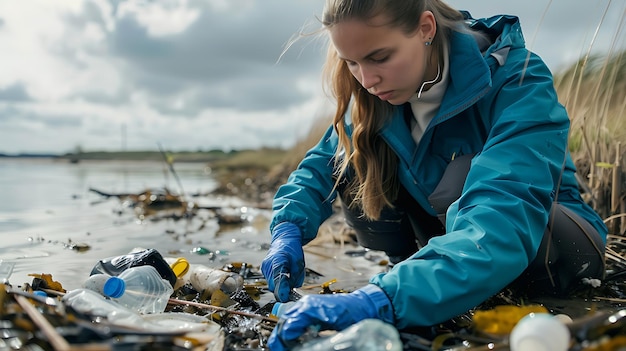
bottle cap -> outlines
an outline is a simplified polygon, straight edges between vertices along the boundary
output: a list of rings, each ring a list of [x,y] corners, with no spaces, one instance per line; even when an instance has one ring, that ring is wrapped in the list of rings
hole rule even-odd
[[[125,290],[125,284],[124,280],[118,277],[110,277],[105,283],[103,287],[103,291],[104,295],[110,297],[114,298],[118,298],[124,294]]]
[[[271,314],[279,318],[280,318],[297,302],[293,301],[287,301],[289,302],[280,303],[282,302],[277,302],[273,305],[272,309]]]
[[[281,308],[281,304],[280,302],[276,302],[273,306],[272,308],[271,315],[278,316],[280,308]]]
[[[185,275],[188,271],[190,266],[188,261],[183,257],[179,257],[177,260],[170,265],[172,269],[176,276],[180,278],[181,277]]]
[[[36,296],[44,297],[48,297],[47,293],[41,290],[32,291],[34,292],[32,293]]]

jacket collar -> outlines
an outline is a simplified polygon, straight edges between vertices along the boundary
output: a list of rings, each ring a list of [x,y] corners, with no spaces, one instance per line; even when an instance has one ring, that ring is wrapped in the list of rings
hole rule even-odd
[[[442,101],[439,111],[426,130],[422,142],[429,142],[429,132],[433,126],[457,115],[474,104],[488,92],[492,85],[491,67],[505,64],[509,49],[525,46],[518,18],[514,16],[501,15],[485,19],[472,19],[468,12],[463,12],[470,27],[485,34],[487,41],[479,47],[477,39],[469,32],[453,32],[450,39],[449,63],[450,74],[448,87]],[[415,144],[407,127],[404,118],[404,108],[411,108],[407,106],[399,106],[395,111],[394,115],[381,132],[392,148],[405,157],[403,161],[410,164],[415,155]]]

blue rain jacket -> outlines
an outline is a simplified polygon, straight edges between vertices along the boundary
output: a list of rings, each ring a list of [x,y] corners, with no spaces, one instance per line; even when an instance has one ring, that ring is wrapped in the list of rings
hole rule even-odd
[[[427,128],[420,142],[416,145],[404,120],[402,106],[395,107],[395,114],[379,133],[397,154],[399,180],[421,206],[432,215],[436,215],[427,199],[437,185],[446,167],[455,156],[475,153],[461,197],[449,207],[446,216],[446,234],[434,238],[410,258],[396,265],[388,272],[373,277],[370,281],[384,290],[393,304],[397,328],[432,325],[466,312],[499,291],[521,274],[535,257],[547,224],[552,202],[558,201],[590,222],[606,241],[607,229],[600,217],[581,199],[575,177],[575,168],[567,150],[569,119],[565,109],[558,101],[550,71],[540,58],[526,49],[518,18],[504,15],[483,19],[471,19],[466,12],[470,26],[496,38],[491,45],[481,51],[471,34],[456,32],[450,37],[449,84],[438,112]],[[287,182],[278,190],[273,203],[274,215],[270,228],[282,222],[291,222],[300,227],[304,244],[315,237],[321,223],[332,214],[333,188],[333,158],[338,143],[337,136],[331,126],[316,146],[311,149]]]

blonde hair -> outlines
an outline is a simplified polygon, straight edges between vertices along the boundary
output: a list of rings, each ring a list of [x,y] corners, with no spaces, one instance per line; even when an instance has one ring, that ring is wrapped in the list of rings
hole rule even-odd
[[[374,220],[379,218],[382,210],[385,206],[392,207],[397,197],[400,186],[397,176],[397,156],[377,133],[391,116],[393,111],[392,105],[368,93],[350,72],[345,62],[339,58],[335,49],[330,44],[324,69],[325,81],[332,95],[337,100],[337,107],[333,120],[333,125],[339,137],[339,145],[336,151],[335,160],[337,186],[350,167],[354,170],[355,176],[345,190],[344,197],[350,200],[349,207],[359,206],[367,219]],[[437,33],[431,44],[435,52],[441,52],[453,29],[463,18],[462,14],[439,0],[327,0],[322,17],[322,24],[327,28],[348,19],[354,19],[366,21],[383,14],[389,21],[387,25],[400,29],[407,33],[411,33],[418,27],[420,15],[427,10],[433,12],[437,23]],[[347,135],[345,117],[350,106],[352,104],[350,116],[353,128],[351,138]]]

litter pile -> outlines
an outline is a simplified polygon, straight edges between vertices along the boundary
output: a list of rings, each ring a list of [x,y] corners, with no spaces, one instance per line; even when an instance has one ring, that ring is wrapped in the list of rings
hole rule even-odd
[[[97,261],[81,288],[68,291],[48,274],[32,274],[33,281],[18,287],[8,283],[12,267],[0,261],[4,284],[0,285],[0,350],[64,351],[79,350],[267,350],[266,343],[277,322],[275,303],[258,268],[245,263],[230,263],[219,269],[190,263],[183,257],[164,257],[156,249],[140,249],[130,253]],[[339,346],[346,350],[363,350],[364,337],[377,335],[368,347],[377,351],[376,342],[384,342],[388,350],[539,350],[541,345],[546,350],[621,350],[626,348],[626,309],[594,311],[574,320],[540,305],[500,305],[477,310],[438,326],[418,331],[400,332],[377,321],[366,320],[341,333],[335,333],[331,339],[323,332],[299,346],[299,350],[334,350]],[[319,293],[334,293],[331,282],[319,284]],[[311,272],[307,273],[307,283],[320,279]],[[301,296],[295,290],[294,300]]]
[[[11,284],[12,262],[0,262],[0,350],[62,351],[191,350],[196,351],[267,350],[267,340],[278,322],[281,306],[276,303],[258,266],[244,262],[229,262],[218,268],[188,262],[185,257],[169,257],[154,249],[139,249],[95,261],[89,275],[79,280],[84,282],[80,288],[68,291],[48,273],[30,274],[32,281],[21,285]],[[296,351],[367,350],[524,350],[582,351],[626,350],[626,284],[623,278],[626,271],[626,244],[623,236],[610,236],[607,245],[607,274],[603,282],[592,282],[568,299],[531,299],[503,291],[466,314],[432,327],[400,331],[379,321],[366,320],[342,332],[320,331],[302,339]],[[237,225],[243,222],[242,211],[229,212],[221,206],[201,206],[186,201],[168,191],[147,191],[140,194],[110,194],[92,189],[101,196],[119,198],[142,220],[197,219],[200,210],[212,212],[219,225]],[[352,261],[346,268],[338,264],[330,249],[340,248],[346,257],[365,257],[368,264],[384,269],[387,263],[383,257],[360,247],[343,221],[332,218],[320,228],[319,236],[304,248],[308,256],[328,261],[336,273],[343,268],[349,274],[359,274]],[[310,293],[329,294],[348,292],[353,288],[344,286],[307,267],[305,288],[294,290],[291,295],[293,300]],[[89,246],[73,246],[75,251],[89,251]]]

